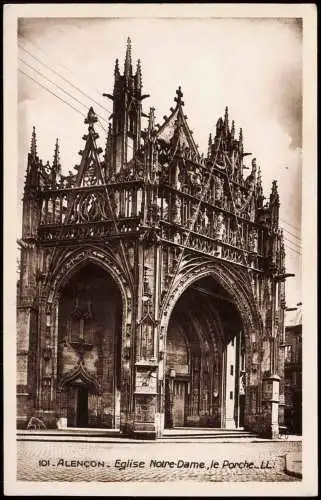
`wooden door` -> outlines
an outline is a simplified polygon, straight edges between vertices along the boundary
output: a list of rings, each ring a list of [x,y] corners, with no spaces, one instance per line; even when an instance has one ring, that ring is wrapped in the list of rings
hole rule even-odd
[[[88,425],[88,389],[87,389],[83,387],[79,387],[78,389],[77,400],[77,427],[87,427]]]
[[[173,427],[180,427],[184,426],[185,420],[185,405],[186,385],[186,381],[182,381],[174,380],[173,401]]]
[[[72,386],[69,386],[67,390],[67,426],[70,427],[75,427],[77,424],[77,388]]]

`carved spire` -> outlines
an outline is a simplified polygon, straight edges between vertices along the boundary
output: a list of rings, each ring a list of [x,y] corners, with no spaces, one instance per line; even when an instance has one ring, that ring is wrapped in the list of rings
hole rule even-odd
[[[117,78],[120,76],[119,63],[118,57],[115,61],[114,75],[116,79]]]
[[[226,135],[229,131],[229,120],[228,113],[228,109],[227,105],[225,109],[224,122],[224,129],[226,133]]]
[[[136,77],[136,85],[138,89],[141,89],[142,85],[142,77],[141,62],[139,58],[137,62]]]
[[[273,180],[272,184],[272,188],[270,196],[270,200],[269,207],[270,205],[271,223],[271,228],[275,230],[279,225],[279,209],[280,205],[279,198],[278,189],[276,180]]]
[[[27,170],[25,180],[25,196],[27,195],[34,194],[37,190],[39,186],[39,167],[41,164],[41,160],[40,162],[37,155],[37,151],[36,136],[35,127],[33,126],[31,141],[30,152],[28,155],[28,159]]]
[[[272,184],[272,188],[270,196],[270,205],[279,205],[279,196],[278,192],[277,181],[275,180],[273,180]]]
[[[256,161],[256,158],[253,158],[252,161],[252,174],[255,178],[256,175],[257,167]]]
[[[182,99],[183,95],[181,88],[181,86],[180,85],[176,91],[177,98],[176,96],[175,99],[174,99],[178,106],[184,106],[184,103]]]
[[[231,139],[234,139],[235,135],[235,123],[233,119],[231,126]]]
[[[107,163],[109,162],[112,150],[112,128],[111,123],[109,123],[107,136],[105,150],[105,162]]]
[[[262,183],[261,170],[259,165],[258,169],[257,180],[257,190],[258,194],[259,192],[261,193],[263,192]]]
[[[242,128],[240,128],[239,135],[239,150],[242,155],[243,153],[243,133]]]
[[[155,120],[155,109],[154,107],[150,107],[150,110],[148,118],[148,132],[151,133],[154,128]]]
[[[58,137],[56,140],[54,152],[53,165],[53,169],[55,172],[59,172],[61,168],[59,154],[59,146]]]
[[[260,165],[258,168],[257,177],[256,188],[257,202],[257,206],[260,208],[262,208],[264,199],[263,192],[262,181]]]
[[[216,134],[218,135],[221,131],[223,127],[224,124],[222,119],[221,117],[217,120],[216,127]]]
[[[131,40],[128,36],[127,43],[126,54],[125,58],[124,69],[124,76],[128,77],[131,76],[132,76],[132,69],[131,50]]]
[[[211,156],[212,148],[213,141],[212,143],[212,135],[210,132],[208,142],[208,158],[212,157]]]
[[[35,126],[33,126],[32,136],[31,139],[31,143],[30,152],[31,158],[35,160],[37,155],[37,148],[36,135]]]

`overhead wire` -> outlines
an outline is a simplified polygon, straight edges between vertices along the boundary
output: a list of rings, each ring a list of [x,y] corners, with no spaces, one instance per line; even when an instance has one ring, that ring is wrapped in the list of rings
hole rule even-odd
[[[83,106],[88,110],[88,106],[74,96],[69,92],[52,80],[45,76],[42,72],[38,70],[28,63],[22,59],[18,58],[23,63],[32,70],[38,74],[47,81],[56,87],[67,95],[73,99],[79,104]],[[103,121],[107,121],[101,117],[100,117]]]
[[[87,115],[72,105],[56,94],[51,90],[49,88],[42,84],[37,80],[25,72],[20,68],[19,67],[18,71],[33,81],[38,85],[44,89],[58,99],[78,113],[82,115],[84,117]]]
[[[284,228],[284,232],[285,231],[289,234],[295,238],[299,240],[301,240],[301,237],[297,236],[293,233],[288,230],[289,229]]]
[[[33,81],[38,85],[48,92],[75,111],[81,115],[85,118],[87,114],[83,112],[65,100],[61,97],[56,94],[51,90],[49,88],[42,84],[31,76],[23,71],[23,70],[19,68],[19,72]],[[105,128],[103,127],[101,123],[100,122],[100,126],[105,133]]]
[[[297,248],[298,250],[302,250],[302,246],[297,244],[291,240],[290,240],[286,238],[284,238],[284,242],[285,241],[290,244],[294,246],[293,247]]]
[[[42,61],[36,56],[26,48],[19,45],[20,48],[30,55],[36,60],[48,68],[54,73],[55,73],[61,78],[67,82],[70,85],[76,89],[85,96],[89,98],[103,109],[109,113],[111,113],[111,111],[97,101],[93,99],[90,95],[86,93],[77,86],[72,83],[66,78],[55,70],[50,66]],[[24,35],[19,35],[23,38],[29,43],[33,45],[39,50],[48,58],[48,54],[43,51],[40,47]],[[78,76],[68,68],[65,66],[60,62],[55,61],[55,63],[59,65],[77,78],[78,78]],[[98,90],[97,93],[98,95]]]
[[[290,244],[285,243],[285,247],[290,251],[294,252],[299,255],[302,256],[302,253],[298,250],[290,246],[288,245]]]
[[[294,224],[290,222],[285,220],[285,219],[280,218],[280,221],[287,225],[291,226],[298,231],[300,231],[300,228],[299,227],[294,225]]]
[[[70,97],[83,106],[88,110],[88,106],[81,101],[70,93],[60,86],[55,82],[47,77],[41,72],[25,61],[19,57],[19,60],[42,77],[51,84],[53,85]],[[76,108],[61,98],[47,87],[40,84],[40,82],[21,70],[19,67],[19,71],[39,85],[46,90],[66,104],[72,108],[76,110],[77,109]],[[107,133],[107,128],[103,126],[102,121],[103,121],[107,124],[108,122],[98,114],[95,112],[98,119],[99,125],[104,132]],[[128,147],[133,150],[133,146],[128,143]],[[85,116],[87,116],[79,110],[77,111]]]

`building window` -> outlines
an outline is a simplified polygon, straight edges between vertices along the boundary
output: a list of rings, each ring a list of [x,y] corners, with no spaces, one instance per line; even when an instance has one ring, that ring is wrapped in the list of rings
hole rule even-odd
[[[233,400],[233,391],[230,391],[230,400]]]
[[[127,137],[127,162],[131,160],[133,157],[133,146],[134,148],[133,139],[131,137]]]
[[[230,375],[233,376],[234,372],[234,366],[232,365],[230,365]]]
[[[292,353],[292,347],[291,345],[287,345],[285,348],[285,361],[289,363],[290,361],[291,363]]]

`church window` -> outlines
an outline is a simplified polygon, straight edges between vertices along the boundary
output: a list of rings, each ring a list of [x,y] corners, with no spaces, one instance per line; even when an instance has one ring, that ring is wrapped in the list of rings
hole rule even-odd
[[[127,137],[127,162],[131,160],[132,160],[133,156],[134,143],[132,138],[131,137]]]

